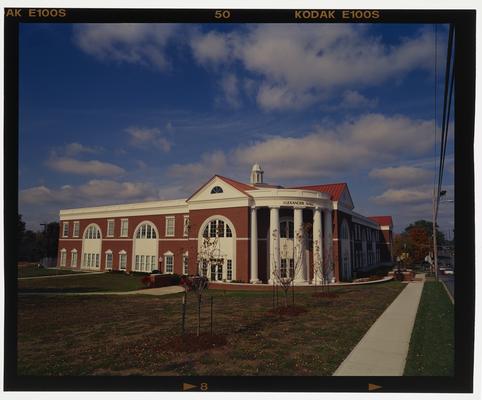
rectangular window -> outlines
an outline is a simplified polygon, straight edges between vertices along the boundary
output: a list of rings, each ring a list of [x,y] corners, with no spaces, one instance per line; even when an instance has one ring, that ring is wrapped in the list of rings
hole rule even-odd
[[[184,275],[188,275],[189,273],[189,259],[187,255],[184,255],[183,258],[183,273]]]
[[[125,254],[120,254],[119,257],[119,266],[120,270],[124,270],[126,269],[127,255]]]
[[[232,280],[232,260],[227,259],[227,280],[230,281]]]
[[[107,223],[107,236],[109,237],[113,237],[114,235],[114,228],[115,220],[108,220]]]
[[[68,221],[63,223],[63,227],[62,236],[64,237],[68,237],[69,225]]]
[[[185,215],[184,217],[183,224],[183,236],[186,237],[188,236],[189,232],[189,216]]]
[[[139,255],[136,255],[135,260],[135,270],[138,271],[139,271],[140,265],[140,259]]]
[[[106,264],[105,268],[108,269],[112,269],[113,258],[113,254],[111,253],[107,253],[106,256]]]
[[[71,255],[71,267],[77,267],[77,252],[72,252]]]
[[[289,261],[290,267],[289,266],[290,271],[289,274],[290,272],[290,277],[292,278],[296,277],[294,276],[295,274],[294,263],[294,259],[290,259]]]
[[[151,266],[151,258],[150,256],[146,256],[146,272],[148,272],[152,271]]]
[[[141,255],[140,258],[140,270],[143,271],[145,270],[145,262],[144,255]]]
[[[100,267],[99,259],[99,257],[100,259],[99,254],[95,254],[95,267],[98,268]],[[94,257],[94,254],[93,255]]]
[[[87,265],[87,254],[85,253],[83,253],[83,267],[86,267]]]
[[[87,255],[87,267],[90,268],[91,266],[91,255],[89,252]]]
[[[222,265],[218,265],[217,274],[217,280],[220,281],[223,279],[223,265],[221,264]]]
[[[64,250],[65,251],[61,251],[60,256],[60,265],[61,267],[65,267],[66,265],[66,251]]]
[[[121,222],[121,227],[120,236],[123,237],[127,237],[128,235],[128,219],[122,219]]]
[[[165,231],[166,236],[175,236],[175,217],[173,216],[169,216],[165,218],[166,222],[166,233]]]
[[[171,255],[166,255],[165,258],[165,272],[168,273],[173,273],[174,270],[173,265],[173,256]]]
[[[286,277],[287,269],[287,259],[281,259],[280,274],[282,278],[284,278]]]
[[[79,221],[75,221],[73,224],[73,237],[79,237],[80,228],[80,224]]]
[[[207,262],[203,261],[201,267],[201,275],[205,277],[207,277]]]

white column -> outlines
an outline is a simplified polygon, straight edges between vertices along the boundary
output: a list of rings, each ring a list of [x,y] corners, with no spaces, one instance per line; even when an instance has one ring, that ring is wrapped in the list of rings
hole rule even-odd
[[[258,243],[257,220],[257,209],[253,206],[251,209],[251,234],[250,236],[251,244],[250,248],[251,252],[251,260],[250,264],[251,270],[251,278],[250,283],[259,283],[258,274]]]
[[[270,228],[269,232],[270,248],[270,254],[269,258],[270,260],[268,268],[268,275],[269,283],[273,283],[273,275],[274,268],[280,268],[280,239],[279,212],[279,207],[270,207]]]
[[[294,208],[294,258],[295,267],[297,270],[295,276],[295,283],[307,282],[307,279],[304,245],[303,216],[303,210],[300,208]]]
[[[334,276],[333,253],[332,227],[332,211],[328,209],[323,209],[324,219],[324,237],[325,259],[325,268],[330,268],[331,270],[328,278],[331,280]]]
[[[321,211],[319,207],[316,207],[313,212],[313,276],[313,280],[319,283],[321,282],[323,267],[323,250],[324,245],[322,239],[322,232]]]

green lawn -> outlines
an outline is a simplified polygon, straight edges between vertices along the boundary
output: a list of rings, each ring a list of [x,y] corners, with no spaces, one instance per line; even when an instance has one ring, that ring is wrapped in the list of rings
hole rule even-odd
[[[102,274],[87,274],[71,276],[67,275],[61,277],[40,279],[22,280],[18,280],[18,290],[20,293],[33,292],[61,292],[65,293],[107,291],[105,292],[116,291],[128,291],[141,289],[145,287],[141,282],[143,275],[139,274],[134,274],[128,275],[121,273],[113,273],[109,272]]]
[[[209,297],[214,297],[214,333],[225,336],[228,344],[223,347],[181,353],[174,351],[169,344],[180,332],[182,294],[157,297],[142,295],[120,296],[47,296],[43,297],[23,295],[18,297],[18,374],[24,375],[267,375],[330,376],[373,323],[405,286],[397,281],[381,284],[331,289],[340,296],[333,298],[312,297],[313,291],[297,289],[296,294],[296,306],[305,306],[308,312],[295,316],[283,316],[272,314],[272,292],[206,290],[202,312],[202,332],[209,332]],[[186,326],[188,333],[194,333],[197,325],[196,298],[191,292],[188,297]]]
[[[454,308],[441,282],[430,281],[426,281],[424,287],[411,338],[409,350],[404,375],[413,376],[452,376],[454,372]]]
[[[78,271],[74,271],[65,269],[54,269],[40,268],[34,265],[29,265],[25,266],[18,267],[17,271],[18,278],[31,277],[43,276],[60,275],[66,275],[74,273],[79,273]]]

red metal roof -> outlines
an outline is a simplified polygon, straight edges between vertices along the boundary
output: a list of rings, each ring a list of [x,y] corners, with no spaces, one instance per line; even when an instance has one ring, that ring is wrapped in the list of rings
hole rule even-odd
[[[215,175],[224,181],[238,190],[249,196],[251,196],[245,191],[250,190],[257,190],[257,188],[251,185],[247,184],[234,180],[233,179],[218,175]]]
[[[346,183],[335,183],[333,184],[313,185],[305,186],[293,187],[293,189],[303,189],[317,191],[326,193],[330,194],[330,199],[337,202],[340,198],[347,185]]]
[[[372,217],[367,217],[382,226],[393,226],[393,221],[391,216],[370,216]]]

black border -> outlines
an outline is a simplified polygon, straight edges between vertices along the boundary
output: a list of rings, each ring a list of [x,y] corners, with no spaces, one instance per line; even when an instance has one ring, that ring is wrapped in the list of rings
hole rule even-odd
[[[203,382],[209,383],[209,391],[270,392],[367,392],[369,383],[381,386],[376,392],[473,393],[473,381],[475,296],[474,162],[473,153],[475,106],[475,10],[380,10],[381,19],[375,20],[305,20],[295,19],[293,10],[258,10],[230,9],[231,15],[229,22],[214,19],[214,9],[90,9],[66,8],[67,16],[63,18],[30,18],[25,15],[28,9],[24,8],[21,17],[4,17],[5,56],[4,95],[5,100],[4,143],[4,233],[16,231],[16,213],[18,209],[18,46],[19,23],[136,22],[233,23],[246,22],[325,23],[453,23],[455,27],[455,65],[456,77],[455,104],[455,199],[455,225],[457,229],[455,237],[457,276],[455,283],[455,377],[448,377],[200,377],[51,377],[17,376],[16,346],[17,306],[16,302],[17,280],[16,262],[17,258],[17,241],[14,235],[4,234],[5,256],[5,292],[4,391],[88,391],[181,391],[184,381],[199,386],[191,391],[200,390],[199,385]]]

